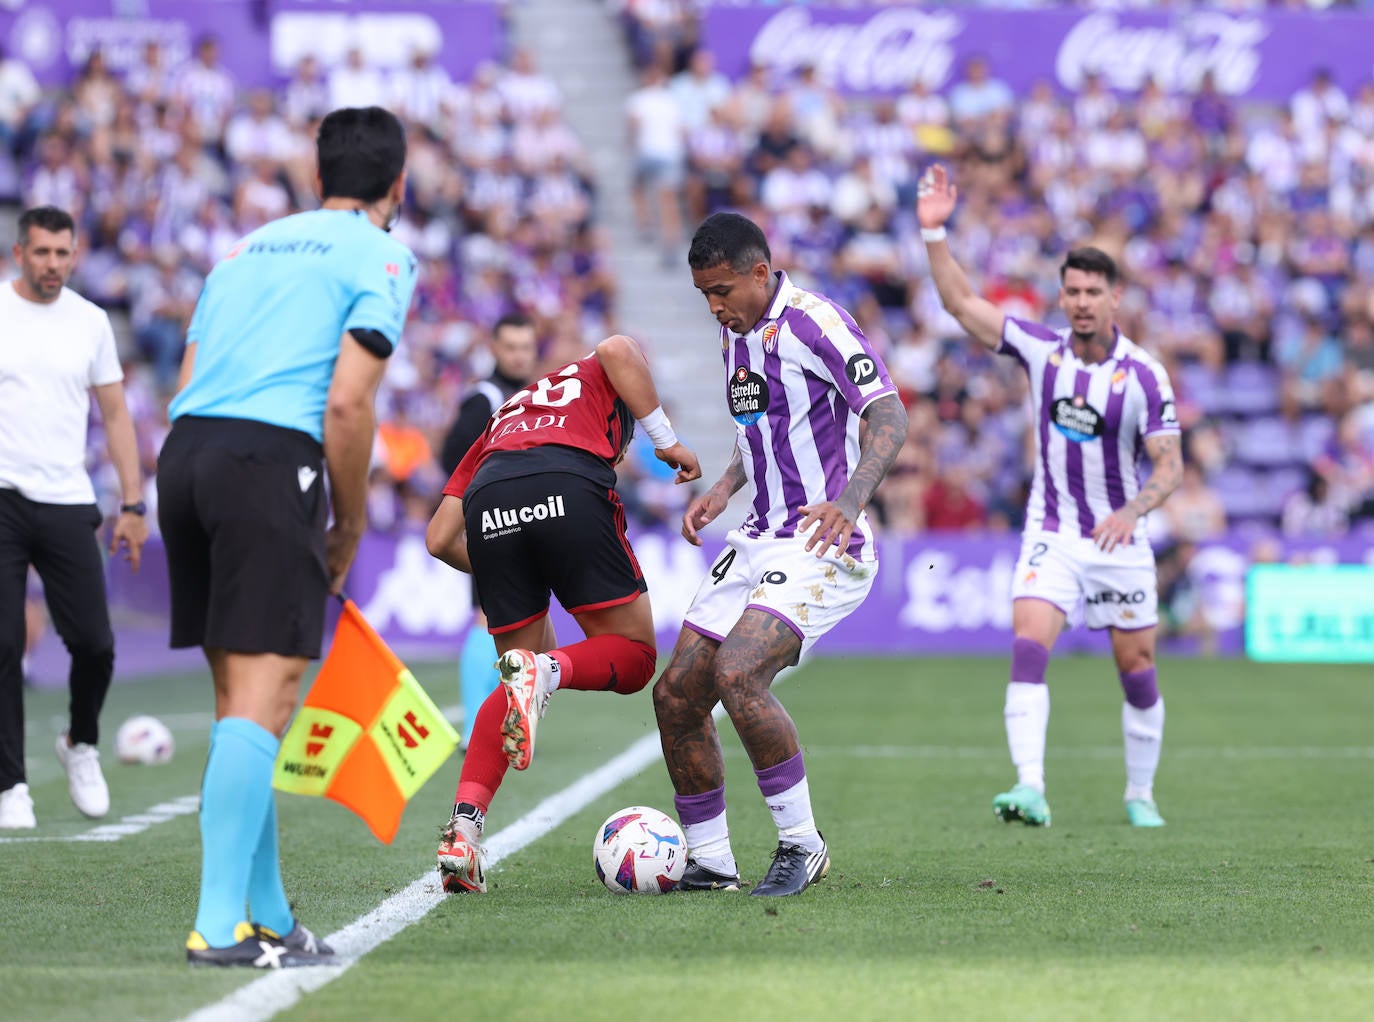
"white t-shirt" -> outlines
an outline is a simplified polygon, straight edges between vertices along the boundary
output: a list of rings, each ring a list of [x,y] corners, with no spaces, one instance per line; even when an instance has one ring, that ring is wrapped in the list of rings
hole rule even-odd
[[[123,375],[109,318],[101,308],[65,287],[56,301],[46,304],[20,298],[12,282],[0,283],[0,487],[13,489],[32,501],[59,504],[92,504],[96,497],[85,463],[91,387],[123,381]]]

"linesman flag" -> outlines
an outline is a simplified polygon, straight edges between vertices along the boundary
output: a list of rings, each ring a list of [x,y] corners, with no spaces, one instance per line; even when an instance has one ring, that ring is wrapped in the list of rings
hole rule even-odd
[[[330,651],[281,745],[275,768],[274,787],[283,791],[329,798],[358,813],[378,840],[390,844],[397,832],[405,804],[448,758],[460,740],[416,679],[372,628],[352,601],[345,599]]]

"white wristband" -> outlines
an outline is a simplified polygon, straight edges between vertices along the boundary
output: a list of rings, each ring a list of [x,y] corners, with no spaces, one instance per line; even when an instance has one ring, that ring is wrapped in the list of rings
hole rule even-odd
[[[943,225],[935,228],[921,228],[921,236],[924,242],[929,243],[937,242],[945,240],[947,236],[947,230]]]
[[[637,420],[654,444],[655,449],[662,450],[673,447],[679,443],[669,420],[660,405],[644,417]]]

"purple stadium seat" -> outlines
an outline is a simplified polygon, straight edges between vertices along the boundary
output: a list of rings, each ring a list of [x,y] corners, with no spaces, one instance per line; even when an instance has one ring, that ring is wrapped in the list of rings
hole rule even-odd
[[[1258,467],[1281,466],[1304,464],[1306,460],[1302,434],[1299,427],[1276,416],[1265,416],[1256,418],[1242,419],[1227,430],[1235,457],[1248,465]]]
[[[1250,416],[1269,414],[1277,410],[1279,398],[1279,379],[1276,371],[1273,367],[1252,363],[1241,363],[1225,369],[1221,383],[1222,398],[1225,410],[1235,415]]]

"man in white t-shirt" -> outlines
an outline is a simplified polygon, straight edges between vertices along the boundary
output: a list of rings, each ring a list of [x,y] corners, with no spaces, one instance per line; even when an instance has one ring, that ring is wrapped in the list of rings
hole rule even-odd
[[[96,395],[123,499],[110,544],[111,554],[122,548],[135,571],[147,533],[136,440],[123,389],[123,376],[109,319],[103,310],[65,287],[76,259],[74,218],[52,206],[30,209],[20,216],[13,256],[21,277],[0,287],[0,530],[0,829],[31,829],[37,826],[24,768],[24,730],[21,659],[25,643],[25,587],[30,564],[39,572],[54,625],[71,655],[69,729],[57,739],[57,756],[67,772],[72,800],[86,817],[102,817],[109,811],[109,793],[100,768],[97,749],[99,715],[113,674],[114,644],[106,599],[103,564],[95,533],[103,521],[85,463],[90,394]]]
[[[644,70],[640,88],[629,96],[626,107],[635,158],[634,185],[632,196],[637,223],[642,236],[651,237],[655,210],[657,215],[658,239],[666,264],[678,255],[677,248],[681,240],[681,223],[679,205],[685,170],[686,136],[678,104],[668,87],[666,74],[661,67],[654,65]]]

